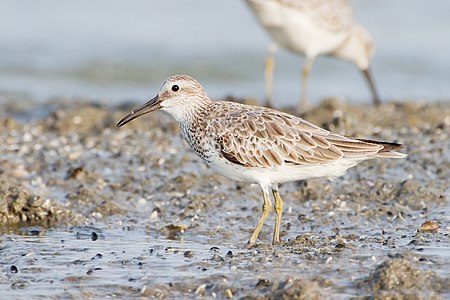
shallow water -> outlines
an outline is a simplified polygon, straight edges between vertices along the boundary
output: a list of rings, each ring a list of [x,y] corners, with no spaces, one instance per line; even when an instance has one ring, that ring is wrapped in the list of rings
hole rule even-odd
[[[207,260],[212,254],[207,245],[153,238],[141,230],[114,229],[94,227],[76,227],[68,230],[54,229],[42,232],[38,236],[35,232],[30,236],[25,232],[21,235],[3,235],[1,263],[3,267],[1,283],[2,296],[17,298],[26,290],[27,297],[54,297],[61,298],[98,297],[139,295],[143,293],[147,282],[153,286],[161,284],[166,285],[175,280],[180,281],[190,279],[194,273],[200,273],[197,267],[186,267],[191,259],[185,257],[183,253],[188,250],[194,251],[196,260]],[[92,237],[93,231],[98,235],[98,239],[94,241]],[[17,266],[17,273],[10,271]],[[210,273],[202,270],[202,274]]]
[[[81,226],[67,229],[61,228],[46,230],[38,228],[23,228],[20,235],[6,233],[2,236],[0,289],[4,297],[20,298],[24,293],[29,297],[73,298],[88,297],[94,298],[144,296],[194,297],[198,294],[225,298],[227,289],[238,295],[265,295],[264,289],[259,285],[287,281],[298,278],[310,278],[316,282],[326,281],[326,295],[345,298],[351,295],[371,294],[368,290],[356,289],[352,283],[364,278],[388,256],[394,257],[399,255],[417,260],[420,270],[432,270],[444,278],[450,276],[446,267],[450,261],[448,253],[448,236],[441,234],[426,237],[429,246],[415,246],[410,244],[413,237],[409,224],[403,224],[405,230],[389,229],[383,234],[375,232],[361,233],[363,226],[341,231],[339,236],[327,236],[324,231],[303,233],[308,239],[308,243],[288,244],[273,247],[262,246],[252,250],[245,249],[241,243],[248,235],[238,231],[231,238],[221,239],[212,233],[205,236],[192,231],[175,240],[168,239],[143,229],[140,225],[118,225],[119,221],[114,225],[98,222],[93,226]],[[95,240],[91,239],[94,232],[99,237]],[[295,236],[295,231],[289,231],[289,236]],[[237,247],[229,242],[241,244]]]

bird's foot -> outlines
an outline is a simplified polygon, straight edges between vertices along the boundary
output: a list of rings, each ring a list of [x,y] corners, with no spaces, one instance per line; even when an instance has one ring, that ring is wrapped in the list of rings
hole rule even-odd
[[[249,240],[245,246],[245,248],[249,249],[253,249],[257,247],[257,243],[255,242],[251,242]]]

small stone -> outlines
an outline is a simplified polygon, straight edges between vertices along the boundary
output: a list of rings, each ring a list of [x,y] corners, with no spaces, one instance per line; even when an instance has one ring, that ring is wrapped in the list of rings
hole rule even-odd
[[[195,253],[191,250],[187,250],[189,251],[184,252],[183,256],[188,258],[192,258],[194,254]]]
[[[30,230],[29,234],[32,236],[39,236],[40,235],[40,231],[35,229],[34,230]]]
[[[226,253],[226,257],[229,258],[233,258],[234,256],[232,251],[230,250]]]
[[[13,170],[12,174],[14,177],[23,178],[29,175],[29,173],[25,168],[23,165],[19,165]]]
[[[170,232],[177,232],[184,233],[187,228],[188,227],[184,225],[180,225],[170,224],[164,227],[164,229]]]
[[[261,287],[265,286],[265,287],[269,286],[270,282],[268,279],[259,279],[256,285],[256,287]]]
[[[223,262],[224,260],[224,258],[218,254],[214,254],[211,259],[211,261],[219,262]]]
[[[99,253],[98,253],[90,260],[98,259],[102,259],[103,255]]]
[[[335,249],[339,251],[343,249],[344,247],[345,249],[345,244],[340,243],[336,245],[335,248]]]
[[[225,295],[227,299],[232,299],[233,295],[230,289],[226,289],[225,291]]]
[[[426,221],[419,227],[418,232],[436,233],[437,233],[439,228],[439,224],[433,221]]]
[[[197,295],[204,296],[206,287],[206,284],[203,284],[201,285],[196,289],[195,294]]]
[[[98,236],[96,232],[92,232],[91,236],[91,240],[94,241],[96,241],[98,238]]]
[[[10,268],[10,272],[14,274],[17,273],[18,273],[18,268],[14,265],[13,264]]]
[[[152,221],[156,221],[158,218],[158,212],[157,210],[153,210],[153,211],[150,216],[150,220]]]
[[[77,151],[69,153],[68,158],[70,160],[76,160],[81,157],[82,153],[81,151]]]

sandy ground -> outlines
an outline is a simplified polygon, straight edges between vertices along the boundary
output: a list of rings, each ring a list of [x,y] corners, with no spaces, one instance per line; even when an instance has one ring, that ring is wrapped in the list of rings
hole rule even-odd
[[[130,297],[248,299],[334,299],[354,297],[372,299],[444,299],[450,297],[450,223],[450,104],[446,103],[385,103],[381,107],[355,106],[329,99],[301,116],[313,123],[342,134],[404,143],[409,158],[400,160],[371,160],[351,169],[346,175],[331,182],[323,179],[284,184],[280,189],[285,202],[282,229],[282,245],[270,246],[274,216],[269,217],[261,233],[258,247],[246,249],[245,244],[257,221],[262,202],[259,187],[231,181],[213,173],[181,140],[177,124],[167,115],[157,113],[137,120],[118,130],[115,123],[137,104],[116,107],[104,107],[86,102],[61,99],[43,104],[12,100],[2,104],[0,116],[0,213],[1,224],[0,249],[0,295],[7,298],[126,298]]]

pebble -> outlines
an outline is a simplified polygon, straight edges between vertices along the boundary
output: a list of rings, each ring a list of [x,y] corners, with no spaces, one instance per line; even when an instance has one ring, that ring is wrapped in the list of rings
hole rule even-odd
[[[158,212],[157,210],[153,210],[153,211],[150,216],[150,220],[152,221],[156,221],[158,218]]]
[[[200,285],[195,291],[196,296],[197,295],[204,296],[205,294],[206,284],[204,284]]]
[[[256,287],[258,287],[269,286],[270,282],[268,279],[259,279],[256,285]]]
[[[224,260],[224,258],[218,254],[214,254],[210,260],[212,261],[219,262],[223,262]]]
[[[31,236],[38,236],[40,235],[40,231],[36,229],[32,229],[34,230],[30,230],[29,233]]]
[[[189,251],[184,252],[183,256],[188,258],[192,258],[194,256],[194,252],[191,250],[187,250]]]
[[[81,151],[75,151],[77,152],[73,152],[69,153],[68,158],[70,160],[76,160],[80,158],[83,152]]]
[[[18,273],[18,268],[14,265],[13,264],[10,268],[10,272],[14,274],[17,273]]]
[[[232,299],[233,295],[230,289],[226,289],[225,291],[225,295],[227,299]]]
[[[428,221],[425,222],[419,227],[418,232],[424,232],[433,233],[437,233],[439,228],[440,227],[438,223],[433,221],[428,220]]]
[[[91,260],[98,259],[102,259],[103,257],[103,255],[99,253],[97,253],[93,258],[92,256]]]

